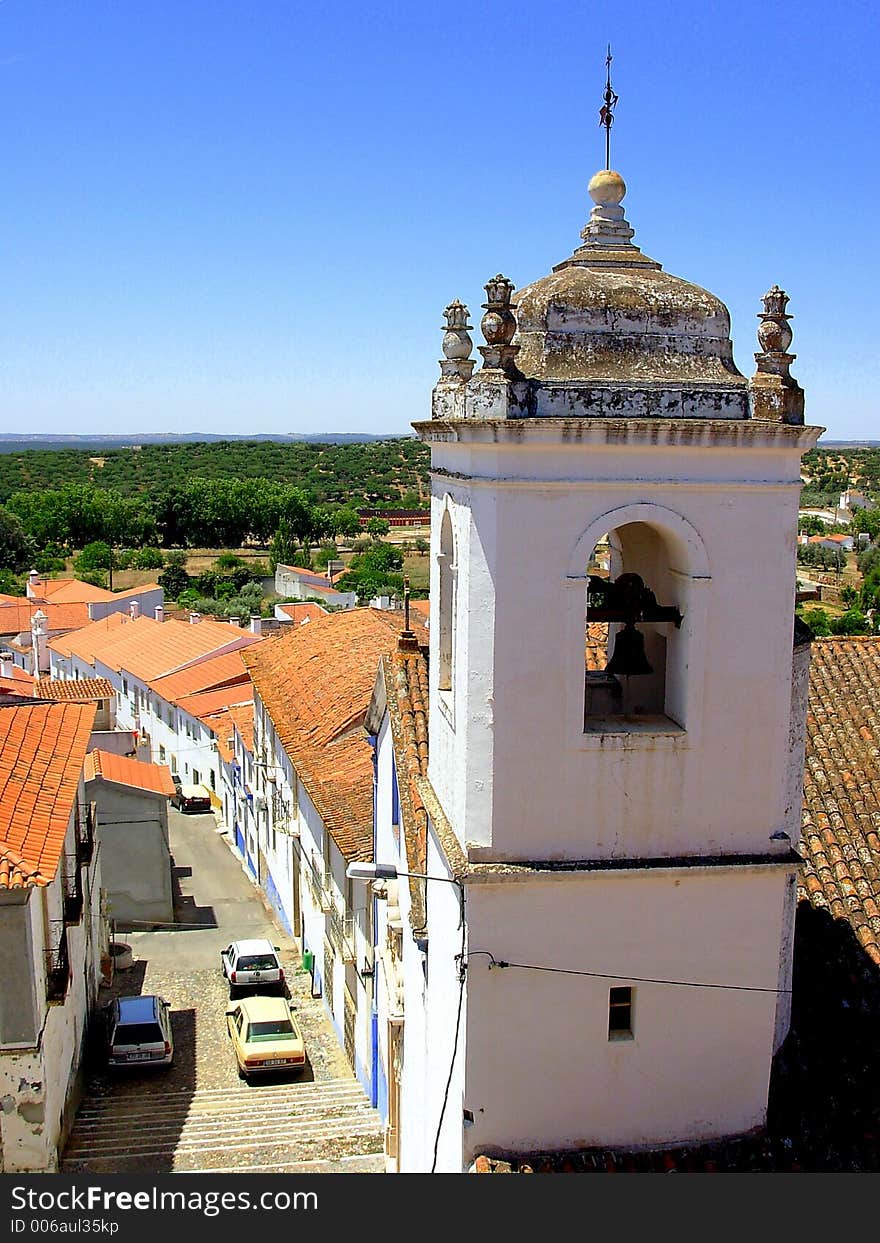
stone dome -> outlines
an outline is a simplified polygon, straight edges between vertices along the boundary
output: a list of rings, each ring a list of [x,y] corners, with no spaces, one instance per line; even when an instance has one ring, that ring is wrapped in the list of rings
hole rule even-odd
[[[745,387],[746,381],[733,362],[729,313],[723,303],[705,289],[663,271],[661,266],[630,242],[633,235],[620,204],[627,189],[621,175],[612,170],[604,170],[591,180],[589,189],[595,205],[583,234],[584,244],[545,277],[514,293],[518,329],[513,343],[520,346],[516,364],[527,379],[572,384],[642,386],[681,384],[690,388]]]

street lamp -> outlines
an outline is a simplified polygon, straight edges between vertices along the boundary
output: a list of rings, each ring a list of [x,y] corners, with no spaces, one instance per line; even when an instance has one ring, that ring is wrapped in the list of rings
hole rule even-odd
[[[395,865],[370,862],[354,862],[347,865],[346,878],[368,882],[379,880],[395,880],[401,877],[420,879],[427,881],[440,881],[456,885],[459,891],[460,913],[460,928],[464,923],[464,911],[465,893],[463,884],[455,877],[439,876],[399,870]]]

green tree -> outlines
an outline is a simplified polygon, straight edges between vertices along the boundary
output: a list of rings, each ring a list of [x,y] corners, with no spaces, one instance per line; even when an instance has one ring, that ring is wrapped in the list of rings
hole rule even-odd
[[[374,539],[378,539],[389,534],[390,530],[390,524],[387,520],[377,517],[372,517],[367,521],[366,528],[367,533]]]
[[[815,636],[826,636],[832,633],[831,628],[831,621],[827,612],[822,609],[805,610],[802,615],[803,620]]]
[[[112,572],[116,562],[114,550],[105,541],[93,541],[85,546],[73,562],[74,569],[79,577],[84,581],[95,582],[94,576],[98,574],[100,582],[94,585],[103,585],[104,577],[100,572],[105,570],[109,572],[109,582],[112,589]]]
[[[21,520],[6,508],[0,507],[0,568],[16,572],[29,568],[28,562],[33,558],[33,542],[28,538]]]
[[[157,579],[158,585],[162,587],[166,598],[174,600],[179,600],[182,594],[188,591],[192,581],[182,566],[174,564],[168,564],[163,572]]]

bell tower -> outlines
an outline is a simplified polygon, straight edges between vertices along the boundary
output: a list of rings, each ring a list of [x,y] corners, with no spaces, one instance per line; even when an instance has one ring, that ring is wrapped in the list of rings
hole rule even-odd
[[[755,378],[749,382],[734,365],[728,309],[706,289],[667,273],[633,243],[621,174],[605,168],[588,183],[592,209],[579,246],[545,276],[519,289],[502,273],[486,282],[480,368],[472,357],[467,307],[450,302],[431,419],[414,425],[432,456],[429,779],[464,864],[470,945],[535,971],[500,971],[485,959],[468,961],[466,1104],[476,1118],[463,1146],[528,1147],[690,1141],[745,1132],[763,1122],[771,1057],[787,1031],[796,866],[790,775],[803,763],[803,712],[793,676],[795,561],[801,457],[823,430],[803,423],[803,394],[789,373],[787,295],[775,288],[764,298]],[[543,1068],[535,1078],[512,1073],[533,1055]]]

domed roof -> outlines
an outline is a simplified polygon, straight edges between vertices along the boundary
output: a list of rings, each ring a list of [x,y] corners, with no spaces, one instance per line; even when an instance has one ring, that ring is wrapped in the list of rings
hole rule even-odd
[[[589,190],[595,206],[582,236],[584,244],[549,274],[514,294],[518,329],[513,343],[520,346],[516,364],[525,377],[538,381],[636,386],[679,383],[691,387],[738,388],[747,384],[733,362],[729,314],[723,303],[705,289],[667,273],[630,241],[633,235],[620,204],[627,190],[622,177],[612,170],[603,170],[590,181]]]

